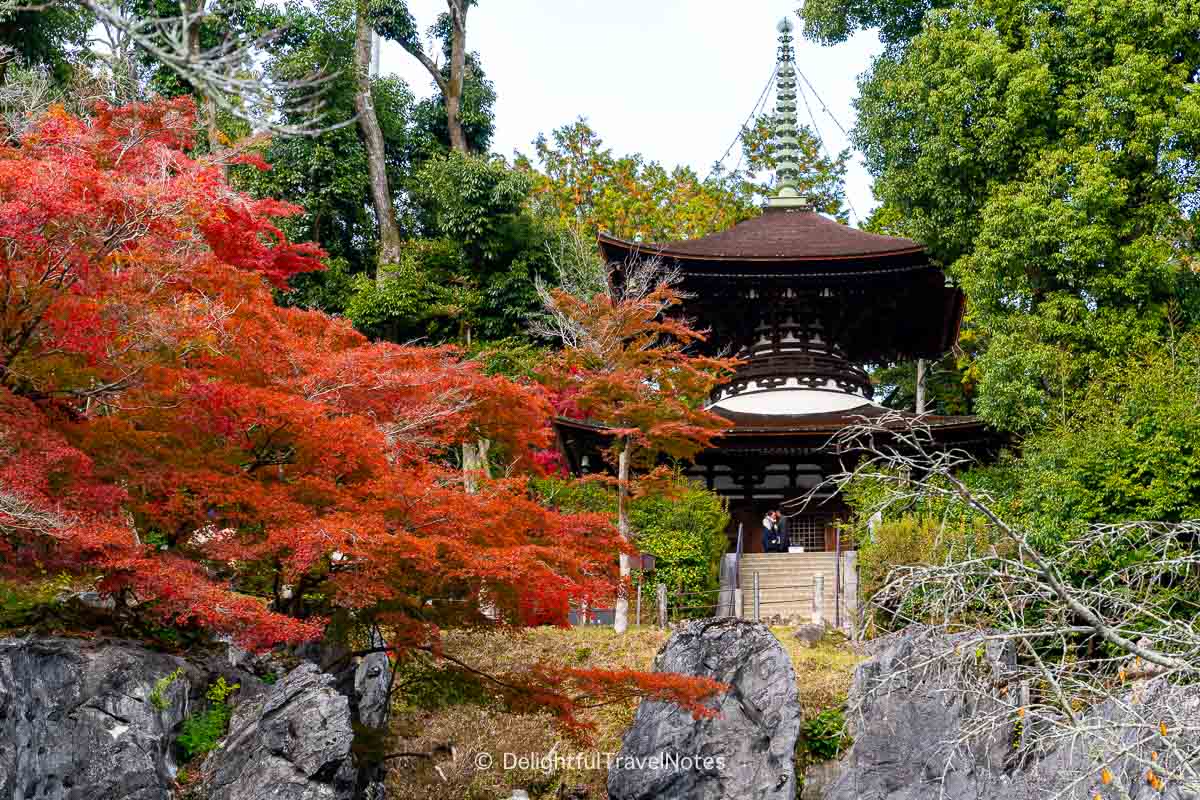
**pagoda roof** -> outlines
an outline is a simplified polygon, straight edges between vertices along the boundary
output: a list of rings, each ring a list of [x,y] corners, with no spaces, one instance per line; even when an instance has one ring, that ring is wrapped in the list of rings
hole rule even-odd
[[[725,230],[698,239],[661,243],[642,243],[625,240],[603,233],[599,237],[599,245],[609,260],[617,261],[630,254],[639,253],[690,262],[712,261],[777,263],[849,261],[900,261],[911,265],[914,256],[924,256],[924,247],[911,239],[868,233],[831,220],[808,208],[793,209],[768,209],[762,214]]]

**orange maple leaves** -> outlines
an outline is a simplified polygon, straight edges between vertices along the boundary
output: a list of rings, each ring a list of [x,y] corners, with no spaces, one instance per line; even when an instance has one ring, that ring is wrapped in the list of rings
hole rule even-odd
[[[274,220],[298,211],[287,203],[249,198],[229,188],[214,163],[187,155],[194,122],[190,102],[183,99],[115,108],[100,106],[86,121],[57,110],[44,117],[18,147],[0,148],[0,238],[5,246],[0,324],[0,472],[18,496],[49,521],[35,529],[0,509],[0,544],[10,565],[23,562],[103,574],[103,590],[139,601],[139,608],[176,622],[229,632],[256,648],[319,634],[324,616],[349,608],[404,629],[413,621],[436,622],[441,614],[425,600],[452,598],[478,616],[481,595],[504,616],[518,622],[536,596],[540,617],[562,621],[569,598],[599,599],[613,590],[607,555],[616,546],[611,524],[599,517],[553,513],[534,502],[524,485],[537,449],[548,447],[550,408],[540,388],[485,374],[453,349],[370,343],[346,322],[320,313],[276,307],[269,290],[295,273],[322,268],[317,247],[287,242]],[[458,442],[488,437],[510,474],[468,495],[451,455]]]

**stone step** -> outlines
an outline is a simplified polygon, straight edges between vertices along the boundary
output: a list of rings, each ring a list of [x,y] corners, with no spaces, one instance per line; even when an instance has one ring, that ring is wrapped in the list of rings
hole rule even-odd
[[[787,574],[831,574],[836,568],[835,564],[823,565],[804,564],[806,565],[743,565],[739,572],[743,574],[753,572]]]
[[[767,555],[755,554],[742,556],[742,564],[832,564],[839,558],[831,553],[827,556],[822,553],[811,554],[807,553],[771,553]]]
[[[747,578],[752,579],[754,574],[758,574],[761,580],[771,580],[777,582],[781,580],[791,580],[810,581],[816,576],[823,576],[827,583],[834,579],[835,573],[818,570],[810,571],[783,571],[747,570],[739,573],[739,578]]]

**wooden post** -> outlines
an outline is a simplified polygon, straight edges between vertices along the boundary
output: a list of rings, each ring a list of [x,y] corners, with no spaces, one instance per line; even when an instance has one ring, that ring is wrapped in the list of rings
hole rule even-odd
[[[659,629],[667,627],[667,594],[666,585],[662,583],[658,583],[656,587],[657,611],[657,621]]]
[[[737,618],[744,618],[743,591],[742,589],[734,589],[734,616]]]
[[[761,622],[760,605],[760,577],[759,572],[755,571],[753,577],[753,622]]]
[[[1023,750],[1026,745],[1028,737],[1028,721],[1030,718],[1028,712],[1028,708],[1030,704],[1030,684],[1028,679],[1020,683],[1019,697],[1020,707],[1025,710],[1025,715],[1021,720],[1021,726],[1018,747]]]
[[[835,570],[834,574],[835,592],[835,606],[834,613],[835,619],[834,626],[836,630],[841,630],[842,626],[842,620],[841,616],[842,606],[842,568],[841,529],[835,526]]]
[[[642,602],[642,581],[641,574],[639,571],[639,576],[637,588],[636,609],[636,613],[635,624],[640,627],[641,610]]]
[[[812,624],[824,626],[824,578],[823,574],[815,574],[813,578],[812,613]]]

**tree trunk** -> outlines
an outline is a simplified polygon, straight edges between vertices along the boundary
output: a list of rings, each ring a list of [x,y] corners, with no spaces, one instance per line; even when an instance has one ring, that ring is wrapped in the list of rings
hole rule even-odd
[[[210,98],[205,96],[203,104],[205,118],[206,132],[210,153],[215,155],[226,148],[221,141],[221,133],[218,125],[216,103]],[[227,167],[223,162],[220,167],[223,174],[227,174]]]
[[[463,153],[468,153],[468,147],[461,121],[461,108],[464,83],[466,55],[466,19],[468,7],[466,0],[447,0],[451,18],[451,45],[450,78],[444,90],[448,130],[452,148]]]
[[[386,280],[387,271],[384,267],[398,263],[401,249],[401,238],[395,215],[390,188],[387,176],[383,136],[373,102],[370,73],[372,57],[373,31],[369,20],[366,0],[358,0],[356,18],[355,65],[355,105],[359,127],[368,156],[368,172],[372,200],[379,228],[380,247],[377,262],[376,280]]]
[[[925,413],[926,407],[926,391],[927,365],[925,359],[918,359],[917,364],[916,387],[916,395],[915,410],[917,414],[921,414]]]
[[[630,445],[628,437],[624,437],[618,457],[618,531],[623,541],[629,542],[631,538],[628,516],[630,459]],[[619,555],[619,570],[620,580],[614,614],[614,631],[620,635],[628,629],[629,604],[627,589],[627,583],[631,573],[631,558],[625,552]]]
[[[490,449],[490,439],[480,438],[474,442],[464,442],[462,446],[462,465],[464,476],[464,485],[467,492],[473,494],[477,492],[479,478],[489,478],[488,453]]]
[[[187,5],[188,21],[187,40],[189,57],[198,61],[201,51],[201,30],[203,16],[205,12],[207,0],[190,0]],[[220,132],[217,123],[217,113],[215,101],[207,95],[201,98],[201,105],[204,115],[209,154],[215,155],[225,148],[220,140]],[[227,175],[227,168],[222,164],[220,168],[223,175]]]
[[[466,63],[466,31],[468,4],[467,0],[446,0],[451,21],[450,76],[446,77],[437,63],[416,42],[401,43],[404,48],[425,67],[442,93],[446,108],[448,131],[452,149],[466,154],[469,149],[461,121],[462,98]]]
[[[477,493],[479,486],[479,478],[489,478],[488,454],[491,441],[483,437],[474,442],[464,442],[462,446],[462,463],[465,491],[470,494]],[[500,618],[499,609],[492,600],[486,587],[481,587],[478,596],[478,604],[481,614],[489,620],[496,621]]]

